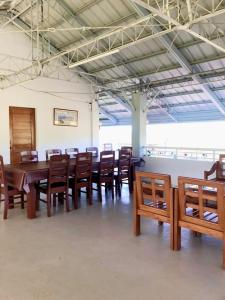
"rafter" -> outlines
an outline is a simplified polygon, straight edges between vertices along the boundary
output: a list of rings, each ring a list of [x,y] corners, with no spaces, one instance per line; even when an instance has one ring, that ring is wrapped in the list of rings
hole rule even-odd
[[[78,13],[74,14],[73,12],[64,0],[54,0],[55,4],[54,9],[56,9],[56,7],[61,7],[65,11],[67,15],[70,15],[70,17],[67,21],[71,26],[75,23],[85,27],[88,25],[82,18],[78,16]],[[129,112],[132,111],[132,108],[129,103],[124,96],[122,99],[115,95],[114,95],[117,102],[126,108]],[[92,36],[96,37],[97,38],[98,37],[96,33],[92,30],[88,30]],[[127,69],[133,74],[135,73],[134,69],[131,67],[127,66]],[[107,48],[107,44],[103,39],[101,42],[103,46],[103,47]],[[120,59],[121,59],[121,55],[119,54],[117,54],[114,56]],[[84,36],[82,36],[84,40],[86,40],[88,39]]]
[[[176,60],[188,73],[197,72],[199,71],[196,65],[193,68],[186,58],[176,47],[171,39],[167,36],[163,36],[159,38],[161,42],[169,52]],[[201,87],[201,88],[212,102],[213,102],[217,109],[225,116],[225,107],[211,90],[207,83],[208,82],[203,81],[201,77],[197,74],[193,74],[192,77]],[[132,2],[141,6],[142,8],[141,15],[146,14],[148,13],[144,11],[143,12],[143,8],[153,13],[157,13],[159,16],[167,21],[171,22],[175,25],[177,26],[181,26],[181,24],[169,16],[163,13],[159,10],[152,7],[148,2],[147,6],[142,0],[131,0]],[[189,18],[191,24],[193,21],[191,10],[191,4],[190,0],[187,0],[187,6],[189,14]],[[158,32],[160,31],[160,27],[155,27],[153,31]],[[215,42],[208,41],[210,44]],[[191,31],[188,28],[188,32]],[[195,23],[197,21],[195,20],[194,20]],[[224,51],[225,53],[225,48]]]
[[[225,7],[223,1],[221,1],[221,5],[218,5],[219,8],[209,13],[196,18],[191,21],[188,22],[183,24],[175,19],[171,17],[170,12],[169,10],[165,10],[165,7],[157,8],[159,7],[156,8],[151,5],[149,0],[146,1],[142,0],[129,0],[137,4],[143,8],[144,8],[156,16],[157,16],[168,22],[168,25],[171,26],[175,27],[174,30],[181,30],[187,32],[195,37],[196,37],[211,45],[213,47],[225,53],[225,47],[223,47],[211,41],[207,38],[196,32],[192,29],[190,29],[192,25],[214,17],[225,13]],[[165,5],[164,1],[162,5]],[[175,6],[172,7],[175,8]]]
[[[117,118],[116,118],[104,108],[100,106],[99,105],[99,109],[101,113],[105,116],[106,116],[115,126],[118,122]]]
[[[45,64],[43,65],[39,62],[33,62],[31,66],[27,66],[23,68],[18,69],[18,71],[11,72],[8,76],[1,76],[0,87],[4,88],[34,79],[40,76],[44,76],[48,77],[48,74],[51,73],[57,72],[57,68],[62,71],[62,64],[68,65],[68,58],[64,56],[60,56],[50,64]],[[34,38],[30,34],[30,29],[29,25],[22,21],[19,17],[13,18],[10,15],[9,22],[14,24],[22,30],[25,30],[30,38]],[[132,107],[124,98],[114,94],[113,92],[110,92],[110,96],[114,97],[115,101],[123,106],[130,112],[132,111]],[[85,69],[77,68],[81,70],[81,76],[94,84],[103,86],[103,83],[96,79],[91,77],[86,74]],[[56,54],[60,52],[54,45],[50,44],[50,52]],[[116,121],[116,119],[108,113],[109,118],[114,124]],[[30,7],[26,6],[27,11]],[[104,111],[105,115],[108,112]],[[42,35],[40,34],[40,35],[42,39]],[[43,38],[42,41],[43,43]]]

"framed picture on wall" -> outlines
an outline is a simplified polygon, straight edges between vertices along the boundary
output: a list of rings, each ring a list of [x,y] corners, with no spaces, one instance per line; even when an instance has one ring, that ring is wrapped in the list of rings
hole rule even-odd
[[[77,127],[78,125],[78,111],[74,110],[63,109],[55,108],[54,107],[53,120],[53,124],[59,126],[73,126]]]

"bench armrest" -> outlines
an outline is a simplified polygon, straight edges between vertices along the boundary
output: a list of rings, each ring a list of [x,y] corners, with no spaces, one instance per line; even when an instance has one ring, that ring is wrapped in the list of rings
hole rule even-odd
[[[219,161],[215,162],[209,171],[204,171],[204,179],[208,180],[208,177],[213,174],[213,173],[217,171],[219,162],[217,162]]]

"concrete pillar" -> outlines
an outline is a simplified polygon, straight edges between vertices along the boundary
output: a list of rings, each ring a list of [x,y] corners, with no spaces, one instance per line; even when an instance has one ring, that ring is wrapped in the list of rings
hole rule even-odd
[[[94,99],[90,105],[91,113],[91,145],[94,147],[99,147],[99,125],[100,127],[99,118],[99,107],[96,101]]]
[[[132,139],[133,155],[137,156],[141,156],[143,153],[143,148],[146,144],[146,138],[147,112],[145,112],[145,109],[146,103],[143,97],[140,93],[136,93],[134,94],[133,95],[132,102],[135,108],[135,111],[133,111],[132,116]]]

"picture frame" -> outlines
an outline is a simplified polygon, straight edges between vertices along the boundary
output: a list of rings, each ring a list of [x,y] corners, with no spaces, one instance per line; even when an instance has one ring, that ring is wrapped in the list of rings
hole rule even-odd
[[[53,115],[53,124],[57,126],[70,126],[77,127],[78,125],[78,111],[76,110],[62,109],[58,108],[54,108]]]

